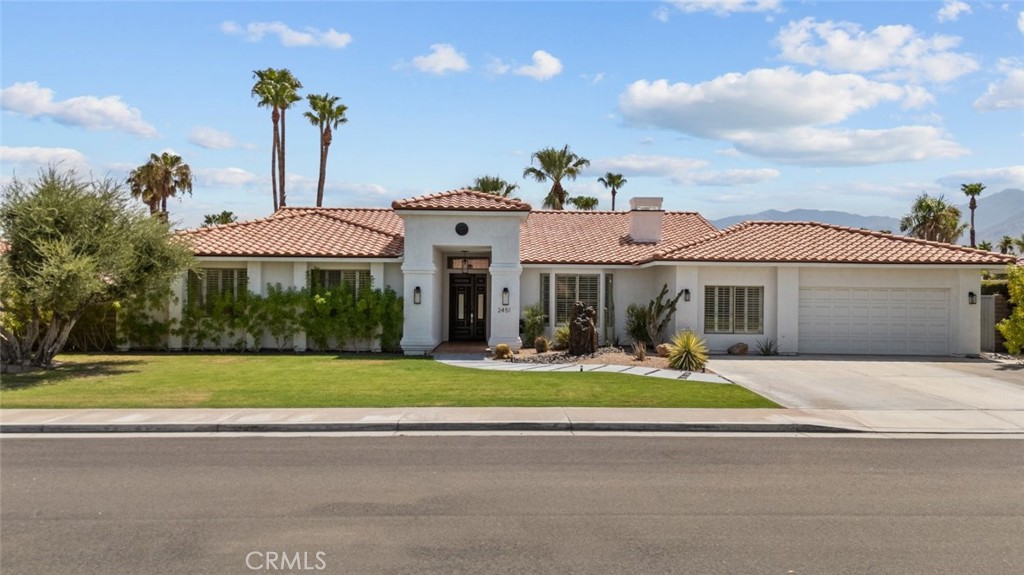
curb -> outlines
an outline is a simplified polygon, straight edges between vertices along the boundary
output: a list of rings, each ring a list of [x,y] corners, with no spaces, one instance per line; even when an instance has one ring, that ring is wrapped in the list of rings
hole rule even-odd
[[[255,423],[185,424],[0,424],[0,434],[61,434],[84,433],[209,433],[232,432],[371,432],[434,431],[585,431],[608,432],[707,432],[770,433],[862,433],[866,430],[810,424],[709,423],[653,422],[548,422],[526,421],[491,422],[422,422],[388,423]]]

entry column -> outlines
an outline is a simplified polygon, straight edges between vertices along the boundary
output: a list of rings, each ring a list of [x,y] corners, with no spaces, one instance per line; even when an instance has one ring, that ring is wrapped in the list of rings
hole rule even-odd
[[[491,280],[490,285],[490,335],[487,343],[492,349],[499,344],[506,344],[516,352],[523,346],[519,334],[520,298],[520,279],[522,268],[518,263],[492,263],[490,267]]]

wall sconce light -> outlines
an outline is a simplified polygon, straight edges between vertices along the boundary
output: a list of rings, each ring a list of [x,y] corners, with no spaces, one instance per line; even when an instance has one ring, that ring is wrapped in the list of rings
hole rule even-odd
[[[468,274],[469,264],[467,256],[467,251],[463,250],[462,252],[461,273],[464,274]]]
[[[968,293],[969,305],[973,305],[977,304],[977,296],[975,292],[971,291]]]
[[[422,293],[421,288],[418,286],[414,288],[413,295],[413,303],[417,305],[421,304],[422,298]]]
[[[501,297],[503,306],[508,306],[510,302],[510,294],[509,290],[506,286],[505,288],[503,288]]]
[[[683,297],[685,302],[689,302],[691,298],[691,293],[689,289],[684,289],[683,292]]]

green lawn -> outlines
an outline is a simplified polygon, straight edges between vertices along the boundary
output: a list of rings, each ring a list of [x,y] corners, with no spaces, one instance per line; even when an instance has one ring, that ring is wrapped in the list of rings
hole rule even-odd
[[[71,354],[57,357],[62,366],[50,371],[3,376],[0,386],[0,408],[171,408],[194,407],[389,407],[438,406],[556,406],[625,407],[747,408],[778,407],[774,403],[738,386],[678,381],[608,373],[513,373],[452,367],[428,359],[370,356],[294,355],[134,355]]]

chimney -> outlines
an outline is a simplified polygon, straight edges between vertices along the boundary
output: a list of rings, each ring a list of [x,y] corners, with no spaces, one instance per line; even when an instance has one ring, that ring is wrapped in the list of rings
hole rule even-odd
[[[656,243],[660,241],[662,236],[662,223],[664,212],[662,208],[663,197],[635,197],[630,200],[630,236],[635,243]]]

